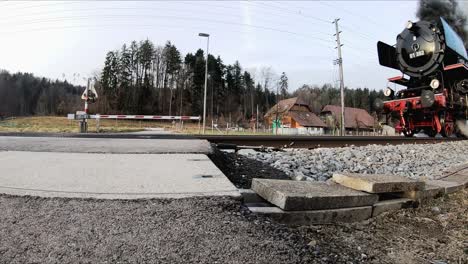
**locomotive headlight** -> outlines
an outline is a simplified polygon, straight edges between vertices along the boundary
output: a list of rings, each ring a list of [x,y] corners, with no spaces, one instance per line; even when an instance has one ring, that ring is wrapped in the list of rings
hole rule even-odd
[[[440,83],[438,79],[433,79],[430,84],[430,87],[433,89],[437,89],[440,85]]]
[[[394,93],[394,90],[390,89],[392,88],[387,87],[384,92],[384,95],[387,97],[393,97]]]
[[[406,25],[407,30],[408,29],[411,29],[413,26],[413,22],[412,21],[408,21]]]
[[[382,109],[383,111],[384,105],[384,103],[382,99],[378,98],[377,97],[374,101],[374,105],[375,111],[376,109],[379,113]]]

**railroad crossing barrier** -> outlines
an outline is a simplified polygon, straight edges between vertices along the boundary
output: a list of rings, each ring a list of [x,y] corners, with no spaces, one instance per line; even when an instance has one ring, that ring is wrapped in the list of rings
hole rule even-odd
[[[97,114],[95,115],[89,115],[90,120],[91,119],[127,119],[148,120],[199,120],[202,118],[199,116],[170,116],[150,115],[105,115]]]
[[[90,115],[85,112],[81,111],[77,111],[76,114],[67,114],[67,118],[71,120],[80,120],[80,133],[86,133],[88,129],[87,119],[96,119],[97,123],[97,129],[99,132],[99,119],[113,119],[118,120],[116,119],[133,120],[174,120],[172,121],[179,120],[183,121],[186,120],[198,120],[200,126],[201,116],[174,116],[152,115],[114,115],[100,114]]]

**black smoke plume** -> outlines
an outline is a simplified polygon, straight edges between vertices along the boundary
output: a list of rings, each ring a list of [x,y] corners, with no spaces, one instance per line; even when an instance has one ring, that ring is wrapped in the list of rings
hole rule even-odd
[[[468,30],[467,17],[463,10],[464,7],[460,7],[456,0],[420,0],[418,10],[416,14],[419,19],[433,22],[437,22],[439,17],[443,17],[454,29],[460,36],[464,40],[465,48],[468,48]]]

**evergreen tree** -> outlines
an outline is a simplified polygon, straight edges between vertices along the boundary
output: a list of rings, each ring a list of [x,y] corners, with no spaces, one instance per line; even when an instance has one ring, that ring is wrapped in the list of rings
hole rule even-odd
[[[282,72],[279,83],[280,94],[282,99],[287,98],[288,96],[288,77],[287,77],[285,72]]]

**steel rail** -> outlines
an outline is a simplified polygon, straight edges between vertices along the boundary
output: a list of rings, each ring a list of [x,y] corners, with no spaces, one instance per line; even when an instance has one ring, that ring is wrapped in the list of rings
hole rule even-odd
[[[7,132],[0,132],[0,136],[31,137],[51,137],[74,138],[103,138],[126,139],[204,139],[214,144],[218,144],[240,146],[268,147],[281,148],[311,148],[326,147],[361,146],[375,144],[379,145],[416,144],[427,144],[463,140],[460,138],[431,138],[427,137],[423,138],[409,138],[397,136],[348,136],[344,137],[338,136],[301,136],[245,135],[205,135],[161,134],[143,134],[121,133],[88,133],[84,134],[72,133],[41,133]]]

